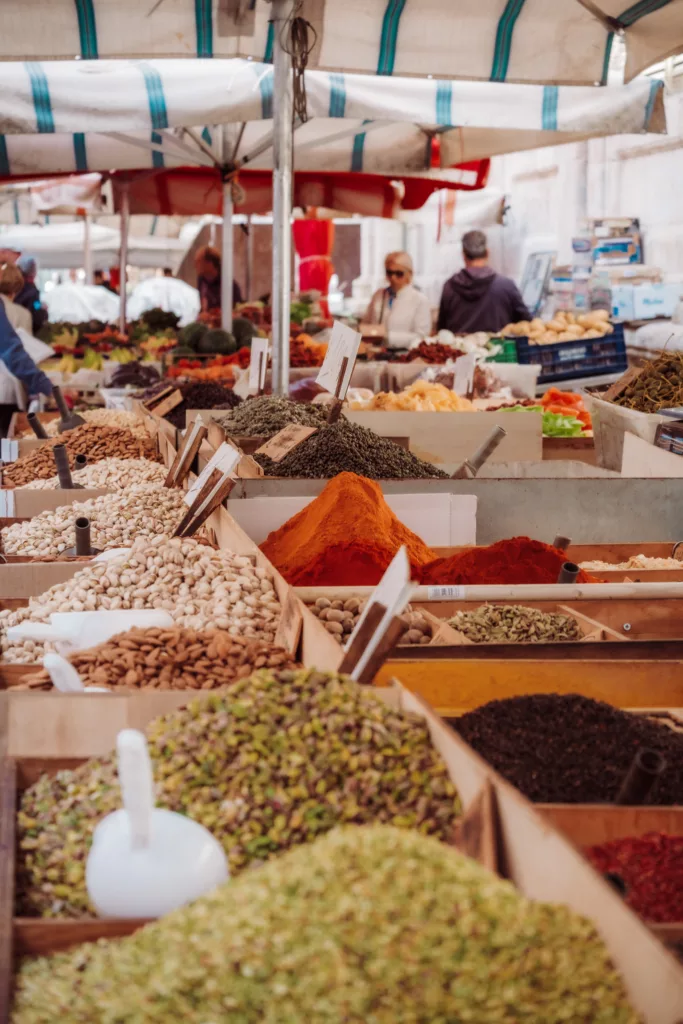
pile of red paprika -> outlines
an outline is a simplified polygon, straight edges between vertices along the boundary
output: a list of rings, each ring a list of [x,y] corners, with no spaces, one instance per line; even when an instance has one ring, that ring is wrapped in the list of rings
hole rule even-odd
[[[623,879],[627,887],[626,902],[644,919],[651,922],[670,923],[683,921],[683,836],[672,836],[652,831],[640,837],[622,838],[587,848],[584,852],[595,868],[602,873],[616,873]]]

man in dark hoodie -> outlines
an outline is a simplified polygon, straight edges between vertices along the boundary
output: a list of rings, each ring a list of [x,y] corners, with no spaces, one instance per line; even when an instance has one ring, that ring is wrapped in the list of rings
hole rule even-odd
[[[531,316],[518,289],[512,280],[496,273],[488,264],[487,236],[480,230],[471,230],[463,235],[462,244],[465,268],[451,277],[443,287],[438,318],[438,330],[446,329],[456,333],[471,333],[481,331],[496,332],[509,323],[530,320]]]

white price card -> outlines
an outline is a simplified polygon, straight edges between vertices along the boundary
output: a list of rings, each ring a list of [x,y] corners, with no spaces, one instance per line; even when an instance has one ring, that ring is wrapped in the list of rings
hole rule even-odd
[[[465,587],[458,585],[444,585],[436,586],[428,586],[428,600],[432,601],[445,600],[464,600],[465,596]]]
[[[4,438],[0,440],[0,458],[2,462],[7,463],[12,462],[17,460],[19,456],[18,451],[18,441],[10,439]]]
[[[14,490],[10,489],[0,490],[0,516],[4,518],[10,518],[15,516],[15,499]]]
[[[218,449],[189,489],[185,496],[184,501],[187,506],[191,507],[195,499],[207,482],[212,473],[217,470],[223,475],[231,473],[237,466],[242,456],[241,451],[235,447],[224,442]]]
[[[410,577],[410,566],[406,546],[401,546],[372,594],[347,643],[348,649],[374,604],[379,604],[386,608],[385,612],[356,664],[350,673],[352,678],[358,679],[394,618],[402,613],[417,588],[417,584],[412,583]]]
[[[474,353],[469,353],[458,358],[454,364],[454,372],[453,391],[458,395],[465,396],[471,393],[473,389],[474,372],[476,363],[476,357]]]
[[[249,393],[255,393],[259,394],[264,390],[266,375],[269,350],[269,342],[267,338],[254,337],[252,341],[248,380],[248,385]]]
[[[316,379],[316,383],[341,400],[345,398],[350,382],[361,340],[361,334],[352,330],[341,322],[335,320],[325,359]]]

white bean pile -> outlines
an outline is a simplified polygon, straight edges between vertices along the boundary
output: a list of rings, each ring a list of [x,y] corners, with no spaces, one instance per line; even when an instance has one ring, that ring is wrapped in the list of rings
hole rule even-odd
[[[164,466],[143,458],[135,459],[106,458],[82,469],[72,472],[73,482],[87,488],[105,488],[113,490],[122,490],[138,484],[145,484],[162,486],[169,471]],[[24,485],[26,489],[50,490],[60,487],[59,478],[55,476],[47,480],[38,479]]]
[[[104,562],[89,563],[70,580],[56,585],[38,597],[31,598],[27,608],[0,612],[0,649],[6,662],[33,663],[39,661],[49,646],[32,640],[10,645],[6,633],[7,628],[24,621],[47,622],[52,612],[109,609],[131,609],[154,608],[168,610],[177,625],[196,630],[223,629],[236,636],[273,641],[281,610],[272,580],[266,569],[254,566],[248,557],[213,549],[193,539],[156,538],[136,542],[129,553]]]
[[[136,484],[123,492],[115,492],[43,512],[27,521],[13,524],[1,531],[4,554],[40,557],[56,557],[75,544],[75,520],[79,517],[88,517],[91,523],[91,542],[93,547],[103,550],[114,547],[129,547],[137,538],[149,538],[173,533],[187,510],[183,501],[184,493],[178,489],[164,488]]]

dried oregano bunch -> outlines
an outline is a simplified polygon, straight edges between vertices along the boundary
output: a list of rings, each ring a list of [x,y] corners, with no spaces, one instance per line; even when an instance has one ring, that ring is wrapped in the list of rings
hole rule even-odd
[[[459,799],[422,718],[390,708],[347,678],[306,669],[298,671],[260,671],[221,694],[191,701],[188,707],[153,721],[147,731],[158,805],[190,816],[211,831],[225,847],[232,874],[325,833],[339,823],[386,823],[415,829],[448,841],[460,809]],[[113,755],[40,780],[23,794],[18,819],[18,913],[31,916],[81,916],[90,912],[84,878],[85,864],[93,830],[101,818],[121,805]]]
[[[26,962],[20,970],[12,1024],[51,1024],[55,1021],[142,1024],[233,1022],[239,1024],[426,1024],[466,1022],[473,1024],[638,1024],[639,1017],[629,1005],[625,988],[592,924],[563,906],[532,902],[472,860],[430,837],[385,826],[338,828],[308,847],[297,849],[226,884],[125,939],[93,943],[53,957]]]
[[[566,614],[545,612],[534,608],[518,605],[503,606],[486,604],[472,611],[459,611],[449,620],[449,624],[475,643],[534,643],[580,641],[583,635],[577,620]]]

